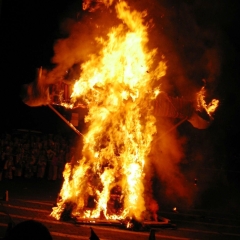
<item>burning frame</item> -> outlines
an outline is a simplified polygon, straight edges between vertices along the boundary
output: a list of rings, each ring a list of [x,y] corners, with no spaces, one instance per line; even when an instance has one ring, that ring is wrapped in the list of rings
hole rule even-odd
[[[115,221],[123,223],[128,227],[146,221],[159,221],[157,215],[158,205],[151,195],[146,196],[146,178],[146,164],[151,161],[150,153],[155,134],[158,130],[156,124],[157,118],[163,117],[180,119],[179,124],[187,120],[196,128],[205,129],[210,125],[213,119],[212,115],[218,104],[218,100],[213,100],[210,104],[206,104],[204,96],[204,86],[197,94],[196,101],[189,101],[182,98],[169,97],[160,87],[156,87],[156,82],[166,74],[167,66],[164,57],[156,65],[155,58],[158,49],[148,49],[148,25],[144,23],[145,12],[139,12],[131,9],[126,1],[95,1],[94,5],[91,1],[84,1],[85,10],[89,8],[96,11],[101,5],[112,6],[118,20],[118,24],[111,27],[105,38],[100,36],[94,39],[99,47],[99,51],[88,55],[88,60],[78,65],[80,74],[74,82],[64,79],[65,73],[57,74],[59,66],[49,72],[40,68],[35,81],[30,84],[24,86],[24,93],[23,101],[30,106],[47,105],[58,115],[79,135],[83,138],[82,158],[77,160],[76,164],[67,163],[63,172],[64,180],[57,204],[50,215],[59,220],[69,217],[88,222]],[[86,129],[84,134],[80,133],[55,110],[54,105],[60,105],[66,108],[84,107],[89,111],[85,117]],[[63,39],[59,44],[67,44]]]

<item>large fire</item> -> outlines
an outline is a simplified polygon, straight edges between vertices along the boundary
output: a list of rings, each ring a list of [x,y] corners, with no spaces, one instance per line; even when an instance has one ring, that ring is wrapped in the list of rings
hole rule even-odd
[[[150,156],[154,144],[159,138],[157,131],[157,118],[164,117],[183,119],[175,126],[187,120],[195,127],[201,129],[207,128],[213,120],[213,113],[218,105],[218,100],[214,100],[208,105],[205,100],[206,91],[204,87],[198,92],[195,100],[191,101],[181,98],[168,97],[160,88],[156,88],[156,82],[166,74],[167,68],[164,58],[157,64],[157,49],[149,49],[148,24],[145,20],[146,12],[139,12],[130,8],[126,1],[99,0],[94,2],[86,0],[83,5],[84,10],[94,11],[104,4],[108,7],[113,5],[119,23],[110,29],[107,36],[98,36],[95,40],[100,50],[91,55],[79,68],[80,76],[74,84],[71,96],[71,101],[63,101],[58,96],[58,104],[70,108],[81,105],[87,106],[88,112],[85,118],[86,128],[83,138],[83,145],[80,159],[77,159],[77,163],[67,163],[63,172],[64,180],[59,196],[59,200],[50,215],[59,220],[67,212],[73,217],[90,219],[94,218],[118,220],[129,218],[141,221],[150,216],[156,220],[156,214],[158,206],[149,189],[151,177],[146,170],[152,160]],[[54,78],[58,79],[63,73],[64,67],[69,68],[79,60],[76,53],[69,64],[67,60],[70,54],[63,57],[63,64],[49,73],[39,70],[37,80],[23,87],[27,93],[23,101],[30,106],[48,105],[55,111],[51,104],[52,100],[47,89]],[[175,167],[171,164],[166,164],[176,176],[172,182],[177,182],[179,175],[175,174]],[[177,155],[178,150],[172,145],[170,157]],[[63,40],[63,47],[65,50],[67,44]],[[170,139],[165,142],[170,144]],[[159,154],[154,157],[159,159]],[[167,179],[172,174],[168,173]],[[75,51],[71,49],[71,54]]]
[[[73,167],[67,163],[64,172],[64,182],[60,193],[61,199],[51,215],[58,219],[60,218],[66,203],[71,202],[75,203],[72,215],[90,218],[99,218],[102,213],[106,219],[123,219],[128,216],[141,220],[146,209],[144,197],[144,166],[149,154],[153,137],[156,132],[155,119],[150,101],[157,96],[157,91],[153,90],[154,79],[158,79],[165,75],[166,67],[164,62],[160,62],[156,70],[152,67],[157,49],[151,50],[147,49],[148,37],[147,28],[144,24],[144,14],[136,11],[131,11],[125,0],[117,3],[115,8],[118,17],[123,23],[111,29],[108,35],[107,39],[97,38],[97,42],[103,46],[101,50],[97,55],[92,55],[90,60],[81,65],[81,78],[75,84],[71,98],[73,103],[80,99],[87,104],[89,111],[85,119],[88,126],[88,131],[85,135],[82,156],[77,165]],[[93,199],[93,208],[89,209],[89,199]]]

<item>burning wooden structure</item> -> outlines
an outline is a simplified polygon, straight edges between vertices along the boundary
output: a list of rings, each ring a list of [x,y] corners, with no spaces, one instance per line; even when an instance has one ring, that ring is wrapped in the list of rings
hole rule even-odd
[[[115,3],[116,16],[121,22],[116,26],[112,27],[105,38],[96,38],[97,43],[101,46],[100,51],[89,56],[88,60],[79,66],[80,70],[80,75],[71,86],[67,86],[63,79],[54,83],[48,81],[53,74],[39,69],[36,81],[24,87],[25,94],[22,100],[30,106],[48,105],[64,120],[62,116],[55,111],[53,105],[60,105],[66,108],[84,107],[89,110],[85,118],[87,127],[83,139],[82,158],[77,160],[75,166],[68,162],[63,173],[64,181],[57,204],[53,209],[52,216],[57,219],[76,219],[80,222],[116,223],[121,224],[129,228],[146,225],[161,224],[156,214],[158,207],[152,196],[146,196],[144,183],[145,179],[145,163],[150,160],[149,155],[153,138],[157,131],[156,119],[162,117],[179,118],[181,122],[188,120],[194,127],[201,129],[207,128],[213,120],[212,115],[219,101],[215,100],[207,105],[204,99],[204,87],[197,95],[197,99],[193,102],[180,98],[176,98],[169,96],[160,89],[155,87],[155,82],[162,78],[166,73],[167,67],[163,58],[157,65],[153,63],[157,50],[148,48],[148,28],[144,23],[144,13],[132,11],[125,0]],[[103,3],[112,4],[112,2],[100,1]],[[168,225],[169,221],[162,221]]]

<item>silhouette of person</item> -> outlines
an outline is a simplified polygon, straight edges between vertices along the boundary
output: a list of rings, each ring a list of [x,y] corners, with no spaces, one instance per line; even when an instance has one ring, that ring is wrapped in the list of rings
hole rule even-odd
[[[24,221],[18,224],[11,229],[9,231],[4,239],[7,240],[49,240],[53,240],[53,239],[49,231],[46,226],[39,222],[34,220],[26,220],[28,221]]]

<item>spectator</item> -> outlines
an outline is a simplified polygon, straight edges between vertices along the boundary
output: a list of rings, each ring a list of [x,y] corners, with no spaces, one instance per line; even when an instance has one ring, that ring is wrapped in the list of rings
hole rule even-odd
[[[52,148],[49,148],[47,151],[48,167],[48,180],[53,180],[54,171],[54,167],[56,166],[55,162],[56,164],[56,159],[55,157],[56,153],[54,152]]]
[[[34,175],[36,171],[35,165],[36,161],[36,158],[34,154],[35,153],[33,149],[30,154],[29,152],[27,155],[27,156],[25,164],[25,178],[31,178],[33,175],[34,177]]]
[[[59,154],[58,163],[58,172],[57,177],[58,179],[62,179],[63,178],[63,174],[64,168],[66,162],[65,161],[65,155],[66,155],[64,150],[62,150],[64,149],[60,150]]]
[[[2,180],[3,172],[4,172],[5,160],[5,154],[3,150],[3,148],[1,145],[0,158],[0,182]]]
[[[52,159],[52,179],[50,180],[56,180],[58,175],[58,166],[59,162],[58,164],[59,159],[58,154],[57,156],[56,152],[55,150],[54,155]]]
[[[5,178],[10,179],[14,178],[13,177],[13,172],[15,169],[14,163],[13,161],[12,150],[10,146],[7,146],[6,149],[5,160],[5,164],[4,168],[5,172]]]
[[[37,178],[41,178],[42,179],[44,177],[47,163],[47,158],[45,150],[41,150],[38,158],[37,167]]]
[[[15,160],[15,175],[16,177],[20,177],[22,176],[23,166],[23,159],[24,149],[18,148],[16,153]]]
[[[7,179],[11,179],[14,177],[22,177],[29,179],[33,177],[42,178],[46,177],[50,180],[62,179],[62,175],[66,163],[76,158],[73,158],[75,146],[75,141],[71,141],[71,139],[66,140],[64,137],[59,134],[57,135],[52,134],[46,135],[41,134],[38,135],[26,132],[17,132],[17,134],[1,134],[0,138],[0,181],[5,178]]]

